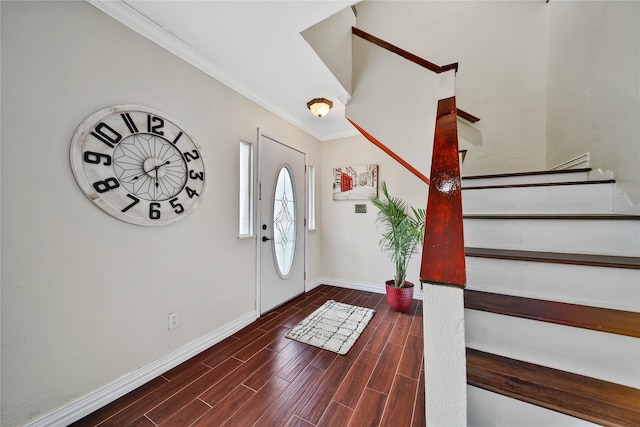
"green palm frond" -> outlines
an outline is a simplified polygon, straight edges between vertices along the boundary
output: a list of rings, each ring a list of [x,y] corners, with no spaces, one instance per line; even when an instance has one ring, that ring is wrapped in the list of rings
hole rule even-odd
[[[419,245],[422,241],[424,236],[424,226],[426,214],[426,210],[409,207],[405,201],[398,197],[390,196],[386,183],[382,181],[381,186],[382,199],[372,195],[369,200],[378,210],[376,220],[377,224],[383,227],[382,236],[379,243],[382,250],[389,253],[389,257],[395,266],[395,274],[394,281],[396,287],[402,287],[405,281],[407,268],[412,255],[416,253]]]

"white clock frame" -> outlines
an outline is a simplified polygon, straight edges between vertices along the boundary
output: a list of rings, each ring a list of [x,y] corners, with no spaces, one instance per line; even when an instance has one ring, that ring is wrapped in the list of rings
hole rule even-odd
[[[137,105],[117,105],[94,112],[80,124],[72,138],[70,152],[71,169],[78,184],[87,198],[105,212],[125,222],[145,226],[158,226],[176,222],[188,216],[198,205],[206,190],[208,176],[204,157],[200,148],[183,128],[165,114],[151,108]]]

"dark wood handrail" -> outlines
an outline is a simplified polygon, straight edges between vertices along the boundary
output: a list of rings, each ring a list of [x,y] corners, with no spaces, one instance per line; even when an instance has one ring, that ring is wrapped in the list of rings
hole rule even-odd
[[[439,74],[447,71],[454,70],[456,73],[458,69],[458,63],[454,63],[442,66],[440,66],[403,49],[362,30],[352,26],[352,34],[357,36],[406,59],[433,72]],[[481,119],[463,110],[458,108],[457,113],[458,117],[462,118],[472,123],[478,122]]]
[[[350,121],[366,138],[384,151],[429,185],[430,181],[437,183],[429,190],[420,277],[420,282],[464,288],[466,281],[466,274],[464,248],[458,140],[456,120],[459,115],[470,121],[476,121],[480,119],[456,108],[455,96],[438,100],[431,168],[431,179],[425,177],[409,164],[351,120]],[[359,29],[352,27],[352,34],[362,38],[401,57],[438,74],[451,70],[457,71],[458,63],[451,64],[441,67]]]
[[[376,146],[403,166],[417,177],[429,186],[430,181],[428,178],[402,158],[396,153],[367,132],[361,127],[358,124],[347,118],[348,121],[368,140]]]
[[[458,117],[462,118],[472,123],[476,123],[477,122],[481,119],[463,110],[458,108],[457,113]]]
[[[544,300],[465,289],[464,295],[464,304],[465,308],[539,321],[633,337],[640,338],[640,313],[597,307],[588,306]]]
[[[402,57],[414,63],[439,74],[451,70],[455,70],[457,73],[458,63],[449,64],[444,66],[439,66],[418,56],[396,46],[364,31],[355,27],[352,27],[352,34],[353,34],[381,47]]]

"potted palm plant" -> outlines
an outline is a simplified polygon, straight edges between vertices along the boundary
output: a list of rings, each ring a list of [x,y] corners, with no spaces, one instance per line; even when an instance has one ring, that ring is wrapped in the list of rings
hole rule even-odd
[[[384,228],[379,244],[382,250],[388,253],[389,257],[395,266],[395,275],[393,280],[386,281],[386,294],[389,305],[395,310],[401,312],[407,312],[412,305],[414,285],[406,280],[407,268],[412,255],[416,253],[420,244],[423,240],[426,213],[425,209],[418,209],[408,206],[406,202],[400,198],[390,196],[385,182],[381,182],[382,199],[374,195],[370,196],[369,200],[378,210],[376,222]]]

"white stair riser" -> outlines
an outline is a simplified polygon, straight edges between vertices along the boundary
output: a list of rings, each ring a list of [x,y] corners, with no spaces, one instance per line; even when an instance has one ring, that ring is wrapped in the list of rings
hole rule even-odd
[[[468,425],[476,427],[497,427],[508,426],[529,427],[552,426],[575,427],[585,427],[598,426],[596,424],[554,411],[514,399],[469,385],[467,389],[468,405]]]
[[[640,270],[560,264],[466,257],[467,289],[510,295],[620,310],[640,312]]]
[[[581,182],[589,180],[589,172],[572,172],[570,173],[547,174],[497,177],[493,177],[469,179],[462,178],[462,188],[480,186],[490,186],[513,185],[525,184],[548,183],[571,182]]]
[[[602,184],[568,185],[529,187],[471,189],[463,190],[462,195],[463,212],[467,214],[476,213],[528,213],[532,214],[541,213],[613,213],[613,184],[609,183]]]
[[[466,339],[467,347],[537,364],[633,387],[640,388],[640,339],[578,328],[466,309],[465,314]]]
[[[465,246],[472,247],[493,248],[550,252],[599,254],[600,255],[640,256],[640,220],[577,220],[555,219],[480,219],[466,218],[464,222],[464,230]]]

